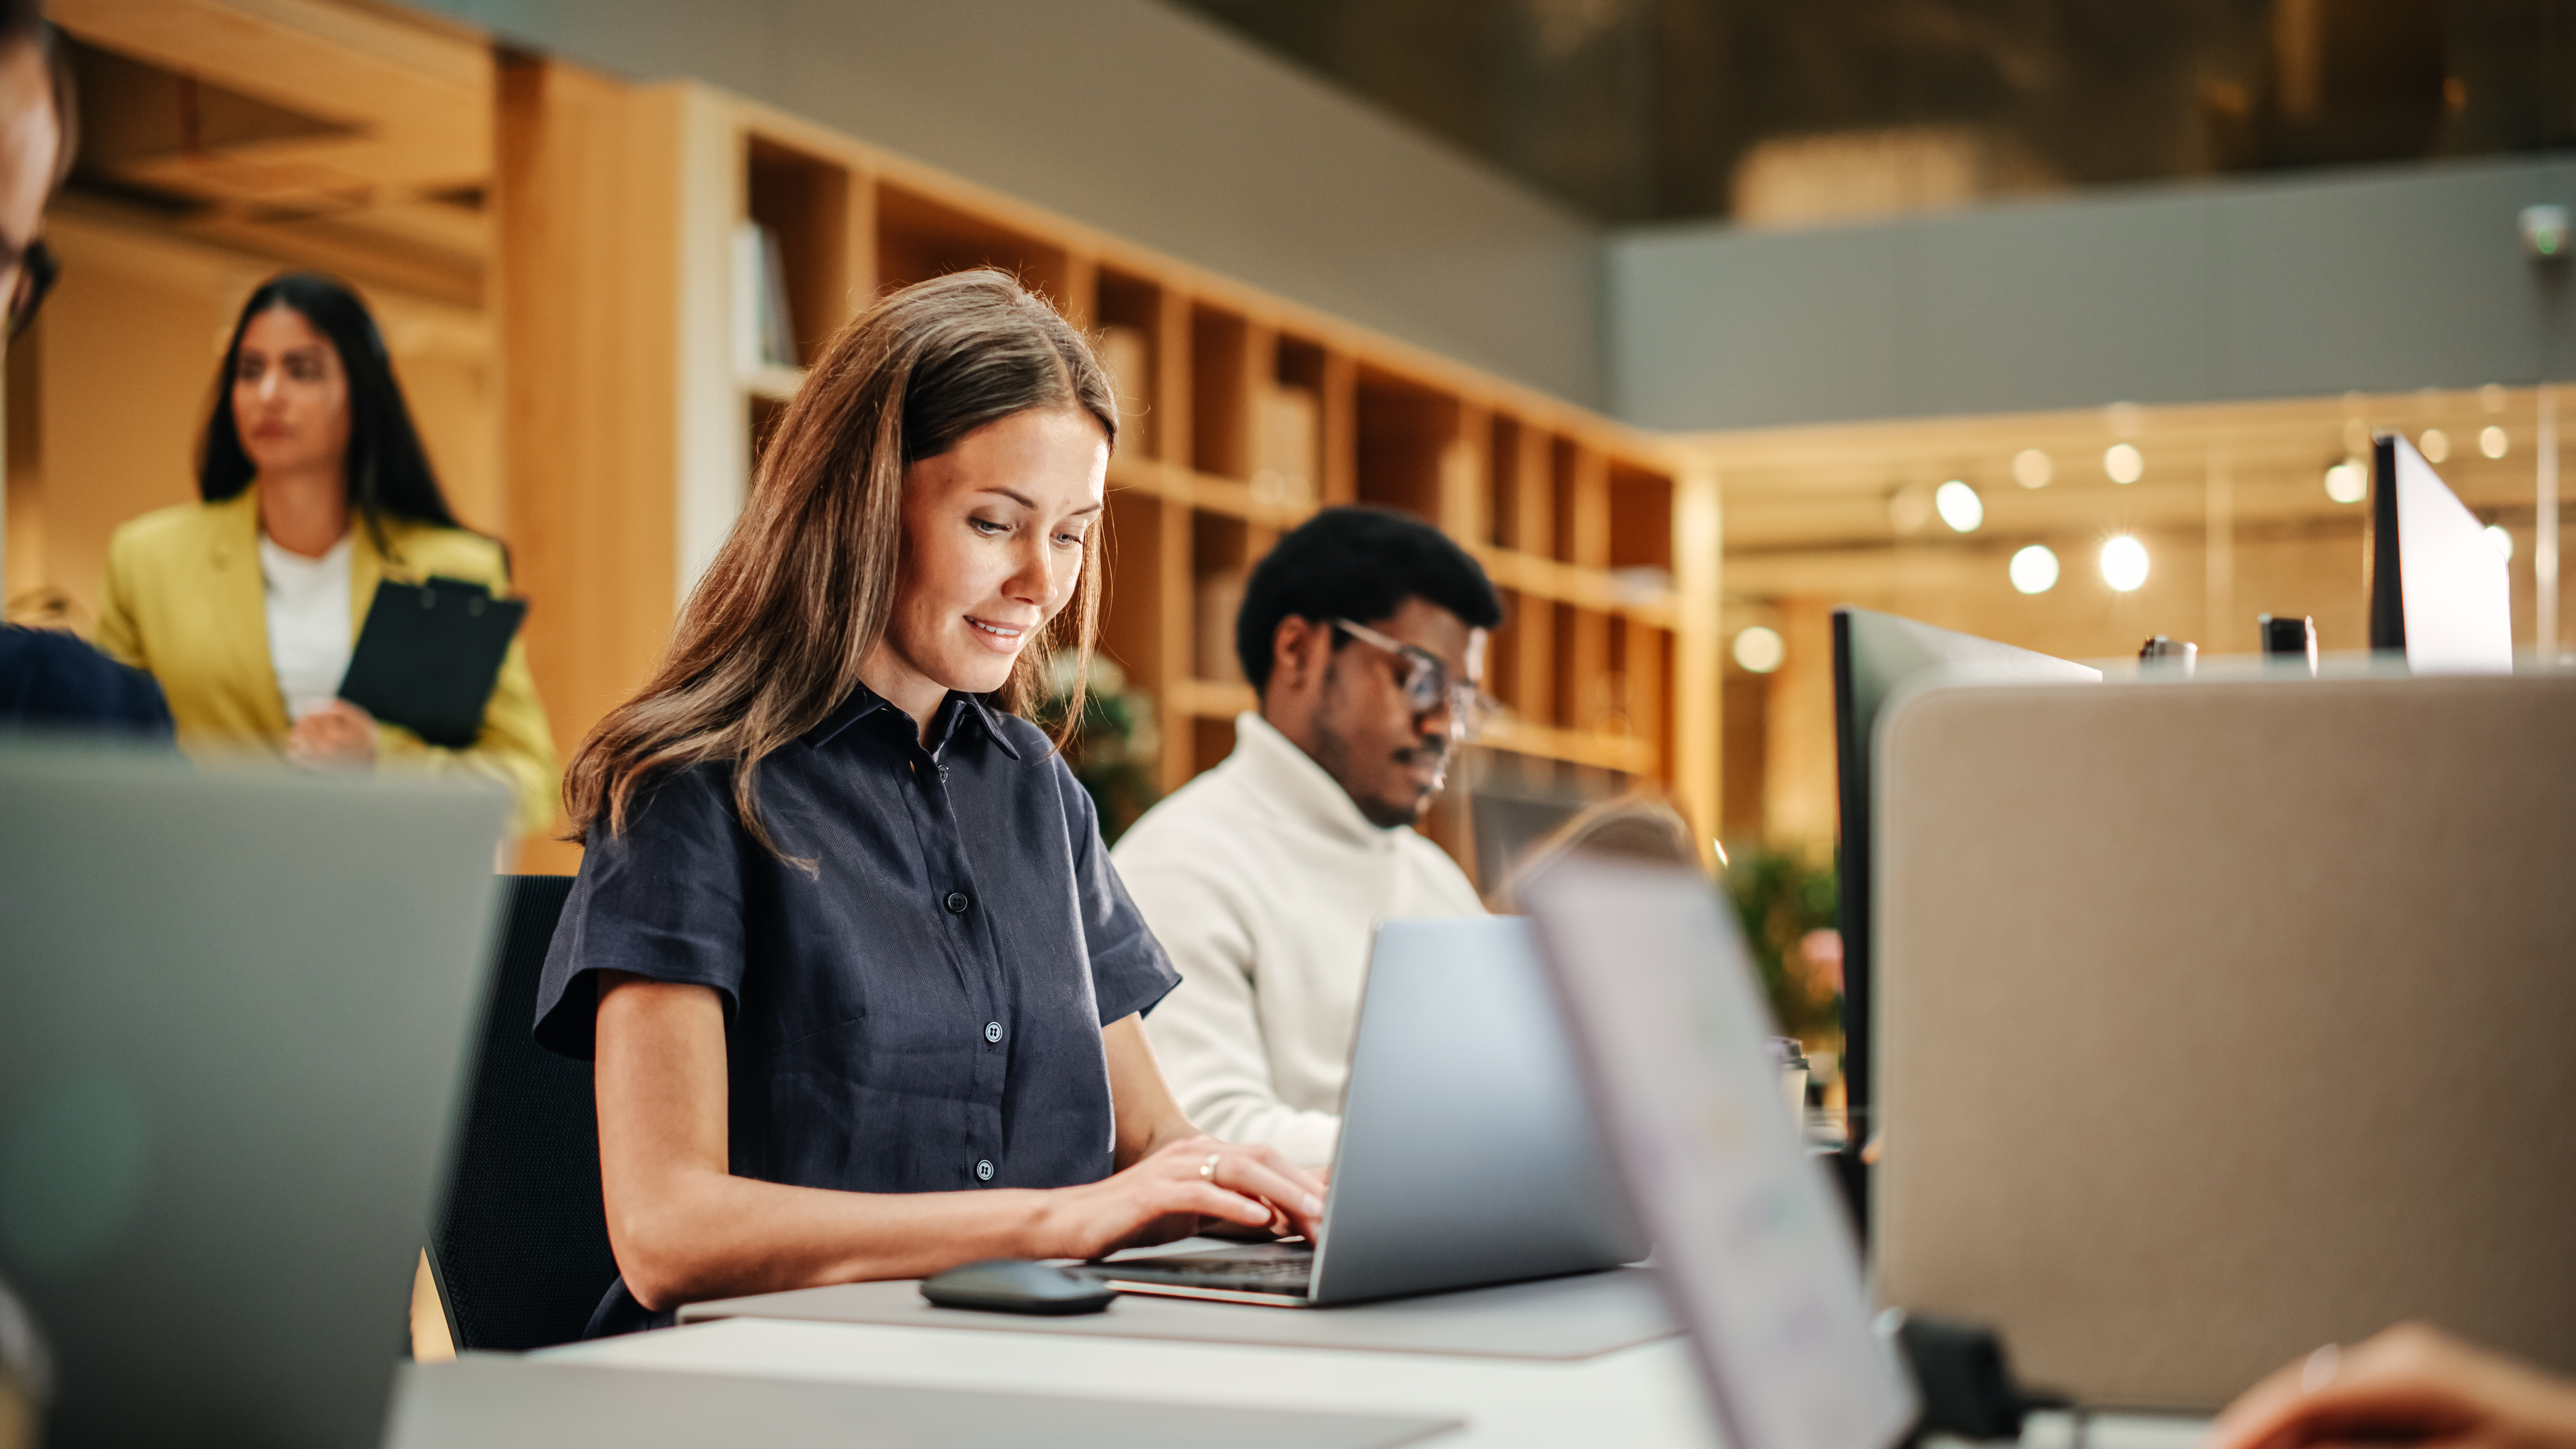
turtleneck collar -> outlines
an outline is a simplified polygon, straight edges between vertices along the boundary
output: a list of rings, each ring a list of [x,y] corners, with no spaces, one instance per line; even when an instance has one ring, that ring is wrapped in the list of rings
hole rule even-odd
[[[1237,748],[1226,764],[1240,771],[1262,796],[1276,804],[1284,814],[1355,846],[1373,850],[1392,850],[1401,827],[1390,829],[1377,826],[1366,817],[1340,784],[1316,761],[1254,710],[1236,716]]]

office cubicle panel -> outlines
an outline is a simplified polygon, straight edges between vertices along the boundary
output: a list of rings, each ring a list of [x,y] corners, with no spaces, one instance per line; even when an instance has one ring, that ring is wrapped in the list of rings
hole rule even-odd
[[[1932,689],[1891,704],[1880,756],[1878,853],[1883,1155],[1877,1179],[1877,1286],[1892,1305],[1998,1324],[2024,1378],[2096,1403],[2209,1409],[2318,1344],[2359,1339],[2401,1317],[2420,1317],[2565,1370],[2576,1369],[2576,1137],[2566,1119],[2576,1095],[2576,675]]]

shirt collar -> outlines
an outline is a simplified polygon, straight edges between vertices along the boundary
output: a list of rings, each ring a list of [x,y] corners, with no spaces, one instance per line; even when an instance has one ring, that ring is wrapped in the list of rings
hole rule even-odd
[[[933,754],[956,737],[960,726],[971,722],[1006,755],[1016,761],[1022,758],[1020,751],[993,717],[993,712],[984,697],[951,690],[932,721]],[[863,684],[857,684],[848,698],[803,736],[807,745],[820,749],[858,722],[882,710],[893,711],[896,707]]]
[[[1381,849],[1392,843],[1396,831],[1371,823],[1344,789],[1328,772],[1256,711],[1244,711],[1236,717],[1237,749],[1230,762],[1240,761],[1242,770],[1262,793],[1290,813],[1327,832],[1358,845]]]

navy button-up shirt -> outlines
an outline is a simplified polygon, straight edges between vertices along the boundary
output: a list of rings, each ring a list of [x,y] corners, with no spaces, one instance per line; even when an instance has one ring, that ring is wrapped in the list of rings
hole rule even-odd
[[[647,785],[619,836],[596,827],[549,953],[537,1006],[536,1038],[559,1053],[590,1056],[598,970],[712,987],[724,1001],[730,1082],[730,1168],[737,1175],[818,1188],[873,1192],[1059,1187],[1095,1181],[1111,1173],[1115,1137],[1102,1026],[1151,1007],[1179,980],[1112,869],[1089,797],[1036,726],[953,692],[940,707],[925,749],[910,718],[864,687],[822,723],[763,760],[756,785],[764,820],[786,855],[812,860],[812,874],[759,846],[735,817],[730,763],[695,765]]]

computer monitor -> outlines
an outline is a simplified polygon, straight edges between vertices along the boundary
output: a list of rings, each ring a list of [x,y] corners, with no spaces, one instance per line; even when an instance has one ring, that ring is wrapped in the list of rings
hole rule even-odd
[[[2513,665],[2508,568],[2476,517],[2465,507],[2411,443],[2397,434],[2380,434],[2374,441],[2370,552],[2370,648],[2401,653],[2414,673],[2510,673]]]
[[[1866,1143],[1873,1105],[1871,898],[1871,745],[1879,713],[1894,691],[1907,681],[1945,669],[1979,680],[2039,681],[2100,680],[2098,670],[2035,652],[1869,610],[1845,607],[1833,614],[1835,713],[1839,783],[1838,903],[1843,952],[1844,1078],[1853,1149]]]

